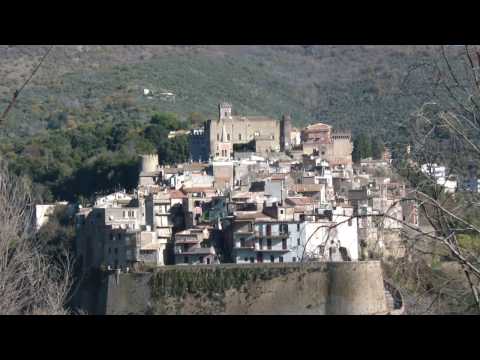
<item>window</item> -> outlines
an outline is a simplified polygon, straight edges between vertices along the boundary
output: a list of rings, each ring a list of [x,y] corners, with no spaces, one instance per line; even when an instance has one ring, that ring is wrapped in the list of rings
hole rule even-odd
[[[298,261],[297,260],[296,257],[293,257],[292,260],[294,262]]]
[[[230,141],[230,134],[227,134],[227,141]]]
[[[245,247],[245,240],[246,239],[242,238],[240,240],[240,247]]]
[[[241,140],[241,134],[238,134],[238,139]]]
[[[272,247],[272,243],[271,239],[267,239],[267,249],[271,250]]]
[[[271,226],[272,225],[268,224],[266,226],[266,234],[267,236],[271,236]]]
[[[262,249],[263,249],[263,239],[259,239],[259,248]]]
[[[321,245],[319,247],[319,252],[323,257],[323,255],[325,251],[325,246]]]
[[[217,132],[217,141],[221,140],[220,139],[220,136]]]
[[[300,238],[298,238],[297,241],[297,245],[300,246]]]
[[[348,226],[352,226],[352,220],[351,217],[348,221]]]
[[[210,258],[209,259],[208,256],[206,260],[208,266],[210,263]]]
[[[244,262],[248,262],[249,261],[248,257],[245,257],[244,260]]]
[[[282,249],[285,249],[283,250],[287,249],[287,241],[286,239],[282,239]]]
[[[273,255],[270,256],[270,260],[273,264],[275,259]]]
[[[115,248],[114,251],[115,254],[118,254],[118,248]]]
[[[185,256],[184,259],[184,263],[189,263],[189,260],[188,256]]]
[[[201,257],[199,257],[199,261],[202,265],[204,263],[204,259],[201,255]]]
[[[224,116],[227,117],[228,116],[228,112],[225,112]]]
[[[283,263],[283,258],[281,255],[279,258],[279,262],[282,263]]]
[[[297,231],[300,231],[300,224],[297,224]]]
[[[280,209],[280,214],[284,214],[284,210],[282,209]]]
[[[255,261],[254,257],[250,257],[250,262],[252,263],[256,262]]]

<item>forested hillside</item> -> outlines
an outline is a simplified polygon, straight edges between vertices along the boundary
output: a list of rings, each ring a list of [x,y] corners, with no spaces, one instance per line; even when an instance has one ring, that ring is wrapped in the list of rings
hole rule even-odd
[[[433,85],[432,72],[424,70],[439,58],[438,48],[425,46],[54,46],[39,71],[18,98],[6,121],[0,128],[0,151],[15,172],[28,174],[37,186],[37,193],[43,202],[55,199],[78,200],[120,188],[135,187],[138,153],[158,150],[163,163],[188,160],[187,138],[167,140],[167,131],[199,125],[205,118],[217,116],[217,102],[228,101],[232,103],[234,114],[267,115],[278,118],[284,113],[291,113],[295,125],[300,126],[317,121],[332,124],[335,128],[352,129],[356,140],[355,157],[375,155],[371,148],[402,143],[406,132],[400,131],[413,111],[440,93]],[[3,113],[12,96],[45,53],[47,46],[0,46],[0,108]],[[175,95],[165,97],[160,93],[171,93]],[[146,95],[143,89],[149,89],[152,93]]]
[[[28,137],[13,139],[6,139],[0,146],[0,152],[9,162],[10,167],[16,174],[26,174],[33,180],[36,198],[40,202],[48,202],[59,199],[85,203],[96,195],[123,189],[131,190],[136,187],[138,178],[138,154],[159,152],[161,164],[171,164],[188,161],[188,142],[186,136],[181,136],[168,140],[168,131],[181,129],[184,125],[175,114],[160,113],[154,115],[146,124],[134,120],[126,122],[118,122],[114,124],[110,121],[96,122],[86,122],[74,128],[55,129],[44,133]]]
[[[436,56],[438,48],[423,46],[139,46],[98,46],[55,46],[31,84],[24,91],[10,114],[5,134],[32,134],[47,128],[54,128],[90,121],[148,121],[154,112],[165,111],[175,112],[185,119],[192,112],[202,114],[206,117],[215,116],[217,102],[225,100],[232,102],[237,113],[253,115],[262,114],[278,117],[285,112],[291,112],[295,123],[300,125],[315,121],[323,121],[342,128],[351,128],[356,132],[367,131],[386,136],[420,103],[431,96],[431,92],[425,93],[425,83],[407,74],[419,64],[430,61]],[[47,46],[0,46],[0,107],[4,108],[15,90],[46,50]],[[175,94],[175,102],[156,96],[149,98],[143,94],[144,87],[156,93],[169,92]]]

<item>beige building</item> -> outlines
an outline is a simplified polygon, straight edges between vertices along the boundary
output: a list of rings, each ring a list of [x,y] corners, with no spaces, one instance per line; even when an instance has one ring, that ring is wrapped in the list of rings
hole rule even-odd
[[[353,150],[353,144],[351,138],[351,134],[348,132],[333,132],[331,126],[323,123],[318,123],[307,126],[302,132],[303,154],[310,154],[317,153],[322,159],[327,161],[332,167],[340,165],[347,166],[352,166],[352,159],[351,155]]]
[[[235,145],[242,144],[246,145],[250,143],[255,146],[255,152],[266,153],[280,151],[283,138],[283,145],[288,147],[290,142],[290,136],[291,122],[290,117],[284,117],[281,121],[265,116],[232,116],[232,106],[226,102],[219,105],[219,118],[216,120],[207,120],[205,127],[205,135],[208,142],[211,156],[215,158],[229,158],[235,149]]]

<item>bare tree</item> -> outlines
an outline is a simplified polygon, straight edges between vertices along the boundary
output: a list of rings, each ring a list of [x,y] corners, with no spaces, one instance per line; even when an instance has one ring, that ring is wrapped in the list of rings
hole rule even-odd
[[[41,245],[36,242],[33,232],[33,207],[29,181],[25,178],[17,177],[10,173],[5,162],[0,159],[0,314],[67,314],[65,307],[72,282],[72,273],[73,265],[68,254],[62,257],[64,263],[60,264],[54,262],[42,253]]]

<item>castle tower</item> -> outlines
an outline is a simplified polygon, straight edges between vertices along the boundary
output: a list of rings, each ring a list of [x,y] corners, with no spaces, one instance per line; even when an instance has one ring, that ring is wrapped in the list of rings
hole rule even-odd
[[[140,155],[141,161],[141,172],[144,173],[155,172],[157,169],[159,163],[158,154],[147,154],[145,155]]]
[[[291,148],[291,140],[290,142],[291,137],[292,121],[290,115],[282,115],[282,117],[280,127],[280,149],[281,151],[285,151]]]
[[[224,102],[224,103],[219,104],[219,120],[231,118],[232,114],[232,105],[228,103]]]

